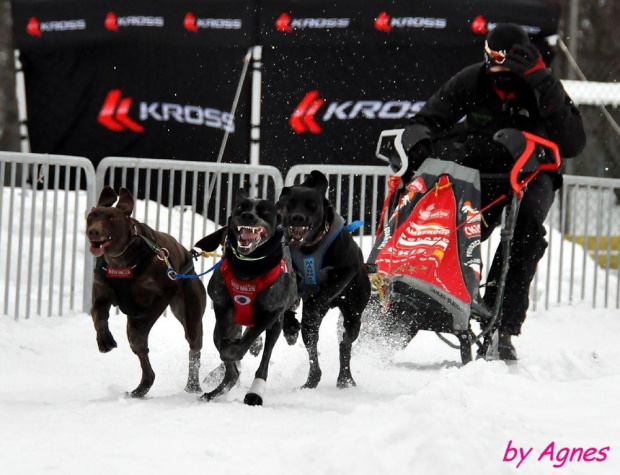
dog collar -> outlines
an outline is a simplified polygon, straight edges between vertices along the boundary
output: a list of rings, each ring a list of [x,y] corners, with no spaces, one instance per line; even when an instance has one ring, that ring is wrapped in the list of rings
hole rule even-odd
[[[255,257],[250,257],[242,254],[235,248],[231,246],[229,248],[236,258],[242,261],[257,261],[265,259],[268,256],[266,255]]]
[[[126,246],[124,248],[119,254],[115,254],[115,255],[110,254],[110,257],[115,258],[117,258],[123,255],[135,241],[136,235],[133,235],[130,239]]]
[[[123,255],[133,243],[135,240],[136,236],[138,236],[137,228],[135,224],[133,226],[133,234],[130,238],[126,246],[125,247],[119,254],[113,255],[110,254],[110,257],[115,258],[117,258]]]
[[[310,247],[315,245],[320,242],[329,231],[330,227],[330,223],[326,220],[324,228],[317,236],[313,241],[309,243],[303,244],[304,247]]]

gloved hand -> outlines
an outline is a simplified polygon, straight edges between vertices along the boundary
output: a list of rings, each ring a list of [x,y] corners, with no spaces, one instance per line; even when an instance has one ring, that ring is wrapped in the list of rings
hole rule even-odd
[[[519,44],[515,44],[508,54],[506,55],[506,59],[502,66],[508,67],[510,71],[524,79],[531,87],[535,88],[541,84],[551,73],[547,68],[537,47],[533,44],[523,45]]]
[[[413,124],[405,127],[402,136],[402,144],[408,158],[408,165],[406,173],[403,176],[403,181],[407,183],[425,159],[432,154],[430,140],[431,134],[429,128],[421,124]]]
[[[402,136],[402,144],[405,151],[408,155],[414,147],[422,142],[428,143],[431,135],[430,130],[425,125],[419,124],[413,124],[404,128]]]

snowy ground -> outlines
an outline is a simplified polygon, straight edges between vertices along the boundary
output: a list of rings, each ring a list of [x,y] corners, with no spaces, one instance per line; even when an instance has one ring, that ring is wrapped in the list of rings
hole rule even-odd
[[[274,350],[264,407],[247,407],[242,402],[259,361],[249,355],[244,361],[240,384],[224,397],[210,403],[200,403],[197,396],[184,393],[187,363],[187,347],[180,324],[171,316],[160,319],[151,335],[151,358],[157,378],[146,400],[130,400],[123,395],[139,383],[140,371],[137,358],[130,352],[125,335],[125,316],[113,314],[110,326],[120,347],[106,355],[98,353],[92,321],[86,313],[15,320],[15,315],[0,315],[0,474],[155,474],[195,472],[242,475],[343,474],[419,474],[423,475],[552,474],[614,475],[620,473],[620,316],[618,310],[593,310],[588,302],[573,306],[553,305],[545,312],[541,303],[525,324],[524,335],[515,341],[521,358],[517,364],[476,361],[462,368],[457,351],[448,347],[433,334],[423,331],[407,348],[390,359],[381,348],[356,348],[352,365],[357,388],[337,390],[337,314],[328,315],[321,330],[320,353],[324,379],[316,390],[298,390],[307,377],[307,355],[301,341],[291,348],[281,339]],[[204,316],[206,338],[202,359],[204,376],[220,363],[211,340],[214,316],[210,310]],[[517,469],[520,458],[514,448],[530,453]],[[566,289],[568,276],[551,275],[551,280],[564,279]],[[202,384],[205,391],[215,386],[211,382]]]
[[[137,358],[132,354],[124,336],[124,316],[112,316],[111,327],[120,347],[105,356],[98,352],[89,315],[18,320],[0,317],[0,428],[0,472],[6,474],[188,473],[198,471],[217,474],[512,474],[620,474],[620,370],[620,318],[615,311],[593,311],[584,307],[538,312],[529,319],[518,344],[521,360],[515,365],[480,360],[461,368],[456,352],[425,331],[391,361],[378,351],[357,352],[352,362],[357,388],[337,390],[336,315],[332,314],[325,320],[320,344],[323,379],[317,390],[297,390],[307,375],[307,355],[301,343],[289,348],[281,338],[275,349],[264,407],[247,407],[242,402],[258,362],[251,356],[244,360],[241,382],[229,395],[211,403],[199,403],[196,396],[184,393],[187,350],[180,324],[172,317],[161,318],[151,336],[151,356],[157,379],[146,400],[131,400],[123,394],[137,385],[140,375]],[[560,469],[563,448],[595,448],[598,461],[566,461]],[[513,446],[534,449],[517,470],[517,461],[503,461],[510,440]],[[209,337],[202,358],[204,375],[219,363]],[[550,442],[555,442],[553,461],[547,456],[537,459]],[[204,319],[210,333],[214,316],[209,312]]]

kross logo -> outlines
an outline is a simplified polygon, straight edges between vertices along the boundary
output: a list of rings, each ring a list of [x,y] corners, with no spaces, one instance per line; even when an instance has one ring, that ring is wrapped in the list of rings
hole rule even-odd
[[[488,32],[485,18],[481,15],[477,15],[472,22],[471,27],[473,33],[478,34],[486,35]]]
[[[83,19],[69,20],[55,21],[41,22],[35,17],[31,17],[26,26],[26,31],[28,35],[41,37],[43,32],[60,32],[80,30],[84,30],[86,27],[86,21]]]
[[[347,28],[350,24],[350,18],[310,18],[292,19],[288,13],[283,12],[276,20],[275,25],[277,30],[284,33],[290,33],[294,30],[313,29],[324,29]]]
[[[31,17],[27,25],[26,29],[27,33],[31,35],[32,36],[37,36],[41,38],[42,34],[40,30],[40,24],[37,18],[33,17]]]
[[[104,22],[104,26],[107,30],[112,31],[118,31],[117,18],[114,12],[108,12],[105,18]]]
[[[185,29],[196,34],[201,29],[230,30],[237,30],[242,28],[242,20],[240,19],[205,18],[198,18],[191,12],[189,12],[185,15],[183,25]]]
[[[211,108],[204,108],[199,106],[154,102],[149,103],[144,101],[139,103],[139,121],[151,120],[162,122],[174,121],[182,124],[197,125],[220,129],[233,133],[235,129],[234,119],[230,113]],[[143,132],[144,128],[141,124],[130,118],[128,114],[132,104],[132,98],[122,98],[121,89],[115,89],[108,92],[98,116],[98,122],[105,127],[113,131],[123,131],[127,129],[134,132]]]
[[[367,100],[356,100],[358,101],[333,102],[329,103],[320,119],[323,123],[332,120],[373,119],[402,119],[414,116],[424,105],[424,101],[389,101]],[[317,120],[317,113],[326,101],[319,97],[320,92],[315,90],[307,93],[295,109],[289,120],[290,125],[296,133],[310,132],[314,134],[320,134],[322,129]]]
[[[289,33],[293,31],[291,26],[290,25],[291,17],[286,13],[282,13],[278,18],[275,23],[276,27],[277,30],[282,32]]]
[[[471,27],[472,32],[476,34],[485,35],[496,27],[498,23],[489,22],[485,19],[483,15],[478,15],[472,20]],[[540,27],[528,25],[519,25],[530,35],[538,35],[541,31]]]
[[[319,91],[311,91],[306,94],[293,113],[289,120],[289,122],[294,131],[298,133],[303,133],[307,131],[316,134],[320,133],[322,130],[318,123],[314,119],[315,114],[325,101],[317,96],[319,96]]]
[[[119,17],[113,12],[111,11],[107,13],[104,22],[104,27],[110,31],[118,31],[120,27],[164,27],[164,17],[144,16],[131,16]]]
[[[389,33],[395,28],[432,29],[444,29],[447,25],[447,20],[444,18],[422,17],[391,17],[387,12],[383,11],[376,17],[374,25],[378,31]]]
[[[391,30],[391,27],[389,23],[390,20],[390,16],[384,11],[379,14],[375,20],[375,28],[379,31],[387,32],[388,34]]]
[[[128,113],[132,103],[132,98],[121,98],[121,90],[115,89],[108,92],[98,116],[98,122],[105,127],[113,131],[121,131],[128,129],[134,132],[143,132],[144,128],[128,116]]]

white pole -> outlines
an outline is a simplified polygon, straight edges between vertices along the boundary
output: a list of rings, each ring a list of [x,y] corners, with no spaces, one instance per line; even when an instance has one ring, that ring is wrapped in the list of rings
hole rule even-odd
[[[250,152],[250,165],[260,165],[260,137],[261,107],[262,83],[262,46],[255,46],[252,48],[253,64],[252,74],[251,119]],[[250,192],[251,196],[257,196],[257,176],[251,176],[251,188]]]
[[[18,112],[20,140],[21,151],[24,153],[30,153],[30,148],[27,124],[27,113],[24,75],[20,58],[20,51],[16,48],[14,51],[15,77],[16,82],[15,84]]]

